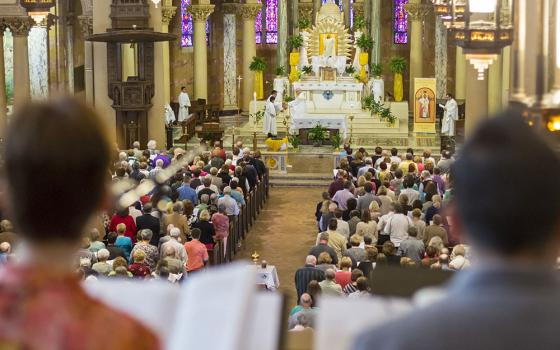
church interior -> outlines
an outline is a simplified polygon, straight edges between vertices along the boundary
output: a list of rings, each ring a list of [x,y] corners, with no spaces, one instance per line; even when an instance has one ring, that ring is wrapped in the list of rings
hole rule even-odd
[[[478,264],[476,250],[463,235],[463,212],[455,213],[454,193],[464,193],[467,181],[455,173],[452,163],[478,165],[467,156],[487,147],[481,140],[481,125],[497,126],[504,114],[518,114],[523,126],[540,137],[557,153],[560,129],[560,0],[0,0],[0,167],[13,163],[25,113],[66,96],[97,113],[110,151],[110,198],[83,222],[78,266],[88,294],[140,322],[158,337],[160,347],[141,343],[122,343],[120,348],[267,349],[369,349],[365,334],[355,342],[365,325],[382,324],[371,315],[377,312],[385,323],[416,307],[416,297],[430,305],[441,297],[438,291],[417,292],[422,287],[440,285]],[[18,249],[27,234],[10,203],[12,177],[9,167],[1,171],[0,204],[0,265],[20,258]],[[125,285],[104,283],[119,273],[131,279],[162,279],[189,287],[180,290],[146,286],[133,292]],[[169,302],[155,301],[142,312],[129,303],[160,294],[180,311],[173,326],[163,327],[157,318],[172,315]],[[213,322],[245,323],[211,342]],[[37,348],[7,330],[0,320],[0,349],[4,339],[24,347]],[[54,123],[35,136],[36,145],[55,143]],[[191,300],[210,297],[223,298],[208,310]],[[325,298],[319,309],[316,298],[322,294],[343,295],[351,304]],[[258,291],[254,290],[254,275],[239,267],[248,261],[257,271]],[[374,337],[380,349],[407,349],[406,342],[393,347]],[[341,314],[356,315],[355,320],[335,326]],[[0,272],[0,315],[4,314],[3,278]],[[71,344],[50,339],[53,348],[72,348]],[[393,264],[391,258],[400,266],[399,272],[378,267]],[[117,293],[130,293],[130,301],[116,300]],[[50,199],[64,201],[63,193],[54,191]],[[230,294],[224,296],[223,284],[232,285]],[[402,216],[404,228],[399,232],[397,215]],[[118,259],[123,260],[124,271],[114,266]],[[190,315],[205,313],[197,323]],[[69,164],[79,164],[68,151]],[[496,192],[505,201],[514,197]],[[491,213],[491,204],[478,203]],[[531,159],[523,151],[518,160]],[[507,173],[524,172],[520,166]],[[78,140],[75,147],[89,148]]]

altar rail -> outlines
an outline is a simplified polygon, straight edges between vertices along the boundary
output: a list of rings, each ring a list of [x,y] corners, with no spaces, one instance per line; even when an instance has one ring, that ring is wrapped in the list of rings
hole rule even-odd
[[[221,240],[216,243],[213,249],[208,250],[210,261],[210,265],[217,265],[226,263],[232,261],[235,255],[240,249],[242,240],[246,238],[250,230],[264,206],[268,198],[269,192],[269,175],[268,170],[263,176],[263,178],[256,187],[249,192],[245,200],[246,204],[241,208],[239,216],[230,216],[230,223],[228,236],[225,242]]]

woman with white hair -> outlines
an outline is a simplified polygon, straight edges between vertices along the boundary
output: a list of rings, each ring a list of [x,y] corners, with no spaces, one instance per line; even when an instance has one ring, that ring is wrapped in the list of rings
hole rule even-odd
[[[112,266],[107,261],[110,255],[110,252],[106,249],[102,248],[104,249],[100,249],[97,253],[97,256],[98,262],[94,264],[93,263],[92,269],[98,273],[100,275],[107,276],[112,270]]]
[[[453,248],[451,255],[451,262],[449,263],[449,267],[453,270],[461,270],[465,268],[469,268],[471,264],[470,265],[470,261],[466,258],[466,255],[467,249],[465,245],[459,244]]]
[[[133,257],[136,251],[142,250],[145,254],[145,264],[153,271],[156,267],[157,262],[159,258],[158,249],[154,246],[150,244],[151,238],[152,240],[153,232],[149,229],[145,229],[140,231],[141,241],[136,244],[133,248],[130,255],[129,261],[133,261]]]

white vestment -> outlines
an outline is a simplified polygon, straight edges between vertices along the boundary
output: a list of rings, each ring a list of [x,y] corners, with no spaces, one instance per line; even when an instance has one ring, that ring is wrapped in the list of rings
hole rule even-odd
[[[167,104],[164,106],[165,116],[165,120],[166,124],[170,124],[174,122],[175,122],[175,114],[173,110],[169,104]]]
[[[294,100],[288,103],[290,114],[292,120],[297,119],[303,118],[306,110],[306,100],[305,93],[301,92]]]
[[[420,104],[420,118],[427,119],[430,117],[429,114],[429,104],[430,102],[428,97],[421,97],[418,101]]]
[[[178,99],[179,105],[179,110],[178,121],[181,122],[185,121],[188,118],[189,114],[189,108],[191,104],[189,96],[186,92],[181,92],[179,95]]]
[[[284,101],[284,95],[288,89],[289,87],[289,81],[287,78],[283,77],[281,78],[275,78],[273,82],[273,89],[277,92],[277,96],[276,100],[280,101]]]
[[[441,135],[452,137],[455,136],[455,123],[458,119],[458,107],[457,102],[453,99],[451,99],[446,102],[445,106],[440,104],[440,105],[444,110],[444,116],[442,122]]]
[[[277,134],[276,121],[277,106],[272,102],[269,100],[267,100],[266,105],[263,124],[263,133],[266,135],[270,134],[275,135]]]
[[[329,57],[334,57],[336,56],[335,51],[335,39],[333,38],[325,38],[324,41],[324,49],[323,56],[328,58]]]

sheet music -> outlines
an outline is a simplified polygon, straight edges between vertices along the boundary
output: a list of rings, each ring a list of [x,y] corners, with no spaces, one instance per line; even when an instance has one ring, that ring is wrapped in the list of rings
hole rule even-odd
[[[277,350],[280,343],[280,339],[283,327],[282,318],[282,314],[284,303],[284,299],[281,293],[261,291],[256,293],[252,300],[252,304],[248,312],[245,324],[245,330],[244,341],[239,350]]]

